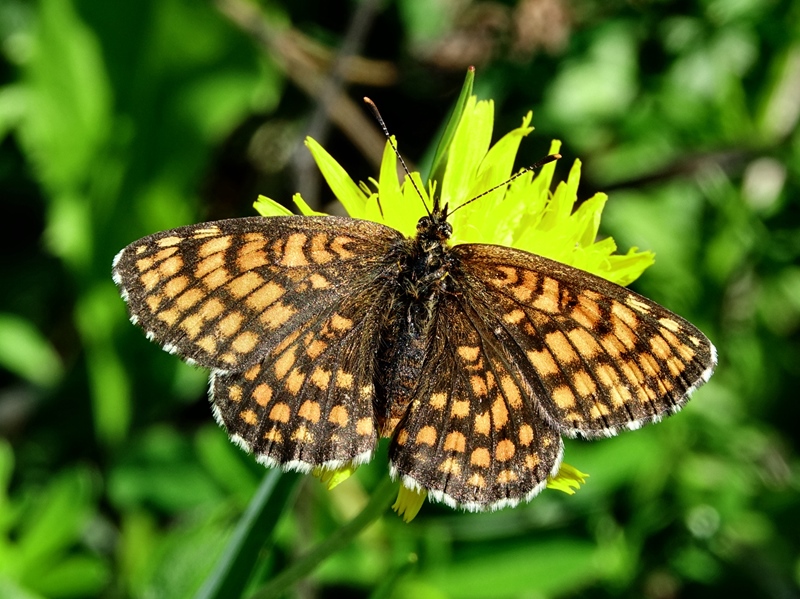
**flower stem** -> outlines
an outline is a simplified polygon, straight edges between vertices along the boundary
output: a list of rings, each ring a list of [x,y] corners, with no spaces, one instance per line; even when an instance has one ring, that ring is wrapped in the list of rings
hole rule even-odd
[[[381,516],[392,502],[396,494],[396,486],[387,475],[374,491],[368,503],[358,515],[280,573],[250,596],[250,599],[269,599],[280,597],[295,584],[310,573],[326,559],[343,548],[370,524]]]

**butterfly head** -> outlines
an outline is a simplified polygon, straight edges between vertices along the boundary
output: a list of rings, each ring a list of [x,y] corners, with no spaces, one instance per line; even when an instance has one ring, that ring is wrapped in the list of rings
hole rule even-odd
[[[417,224],[417,239],[436,242],[443,244],[451,237],[453,231],[452,226],[447,220],[447,205],[443,209],[435,208],[430,214],[422,217]]]

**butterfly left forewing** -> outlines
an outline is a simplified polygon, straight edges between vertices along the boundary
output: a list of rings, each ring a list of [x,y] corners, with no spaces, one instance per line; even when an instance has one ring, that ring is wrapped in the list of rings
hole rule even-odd
[[[393,473],[402,477],[408,487],[424,487],[432,498],[471,510],[497,509],[529,499],[543,488],[549,475],[553,474],[561,460],[562,444],[559,433],[547,425],[538,412],[517,369],[474,312],[467,296],[445,295],[439,304],[433,325],[427,354],[413,401],[395,429],[389,452]]]
[[[680,409],[694,390],[708,380],[716,363],[715,348],[696,327],[655,303],[615,284],[575,268],[515,249],[488,245],[462,245],[453,248],[461,269],[459,275],[480,308],[495,339],[512,355],[543,414],[552,425],[565,434],[591,437],[615,434],[621,428],[635,428]]]

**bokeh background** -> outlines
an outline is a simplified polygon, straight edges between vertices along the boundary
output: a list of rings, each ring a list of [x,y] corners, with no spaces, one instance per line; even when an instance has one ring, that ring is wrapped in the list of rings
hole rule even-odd
[[[491,514],[466,514],[428,503],[410,525],[390,512],[288,591],[290,597],[550,598],[800,597],[800,334],[800,0],[304,0],[251,2],[247,0],[0,0],[0,469],[0,598],[192,598],[217,562],[266,471],[230,443],[214,422],[206,399],[206,375],[151,345],[129,321],[109,274],[112,258],[121,247],[147,233],[205,220],[254,214],[251,204],[259,193],[285,201],[297,190],[314,206],[337,212],[301,141],[310,133],[359,181],[375,175],[384,141],[359,98],[368,94],[377,102],[410,162],[424,165],[470,65],[477,66],[477,95],[495,100],[497,135],[515,127],[530,109],[537,129],[522,145],[520,168],[544,155],[553,137],[564,143],[557,176],[563,178],[575,157],[583,161],[582,199],[600,190],[610,193],[601,234],[614,236],[622,252],[633,246],[655,250],[658,261],[633,287],[691,320],[707,333],[721,352],[718,371],[681,414],[655,426],[598,442],[567,441],[566,460],[592,476],[574,497],[548,490],[528,505]],[[259,559],[249,590],[270,579],[351,519],[366,503],[386,467],[380,458],[330,493],[314,479],[302,479]]]

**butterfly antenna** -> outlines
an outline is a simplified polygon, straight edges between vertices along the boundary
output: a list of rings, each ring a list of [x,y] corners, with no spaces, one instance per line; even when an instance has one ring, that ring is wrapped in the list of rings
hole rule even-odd
[[[426,211],[429,217],[431,216],[431,212],[428,208],[421,192],[413,178],[404,160],[398,150],[378,109],[374,102],[369,97],[364,97],[363,99],[370,109],[381,127],[385,135],[401,164],[404,171],[408,177],[421,200]]]
[[[487,195],[498,189],[507,185],[517,178],[530,171],[535,170],[549,163],[562,158],[561,154],[556,153],[546,156],[534,164],[524,168],[501,183],[483,192],[460,205],[450,212],[448,216],[469,204]]]

